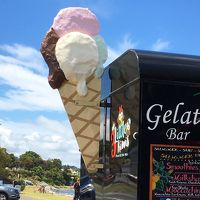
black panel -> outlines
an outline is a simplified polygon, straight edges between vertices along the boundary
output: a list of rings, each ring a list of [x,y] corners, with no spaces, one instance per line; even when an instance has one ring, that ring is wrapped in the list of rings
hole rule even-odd
[[[165,53],[146,51],[137,51],[136,49],[136,53],[138,57],[139,62],[140,74],[140,78],[143,79],[166,80],[171,81],[188,82],[199,83],[200,65],[200,56],[181,55],[179,54]],[[131,51],[128,51],[127,54],[131,54]],[[132,52],[133,56],[134,56],[135,52]]]
[[[200,180],[200,165],[198,153],[200,150],[200,109],[199,105],[200,99],[200,88],[195,85],[178,84],[159,82],[152,82],[144,81],[141,85],[141,99],[142,125],[140,128],[139,138],[140,146],[139,174],[140,178],[139,187],[139,199],[157,200],[171,198],[177,199],[178,197],[184,200],[189,199],[200,199],[200,193],[192,197],[188,194],[194,195],[195,193],[191,191],[194,186],[188,180],[181,184],[181,178],[179,183],[177,177],[183,176],[184,174],[191,177],[194,176]],[[195,181],[195,189],[200,191],[200,181]],[[181,187],[189,188],[185,191],[178,189],[179,193],[171,191]],[[193,168],[197,169],[191,172],[192,167]],[[169,166],[180,166],[175,168]],[[183,167],[187,165],[187,169]]]

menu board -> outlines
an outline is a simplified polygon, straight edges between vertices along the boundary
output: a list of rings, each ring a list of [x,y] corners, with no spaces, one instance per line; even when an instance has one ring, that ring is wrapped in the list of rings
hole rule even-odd
[[[200,200],[200,147],[194,146],[171,145],[157,144],[150,144],[150,177],[149,200]]]

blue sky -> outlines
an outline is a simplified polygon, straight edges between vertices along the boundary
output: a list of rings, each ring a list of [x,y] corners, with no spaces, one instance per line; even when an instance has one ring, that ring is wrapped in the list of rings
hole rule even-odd
[[[47,82],[48,69],[41,56],[39,51],[41,43],[45,34],[52,24],[54,18],[60,9],[73,6],[87,7],[95,13],[100,23],[100,33],[107,43],[109,56],[107,64],[129,48],[199,55],[200,53],[200,30],[199,26],[200,12],[200,0],[170,0],[166,1],[156,0],[152,1],[146,0],[54,0],[0,0],[0,75],[0,146],[8,148],[8,151],[19,155],[28,150],[32,150],[40,154],[44,159],[53,158],[60,158],[64,163],[79,166],[79,154],[77,145],[65,113],[60,99],[56,90],[52,90]]]

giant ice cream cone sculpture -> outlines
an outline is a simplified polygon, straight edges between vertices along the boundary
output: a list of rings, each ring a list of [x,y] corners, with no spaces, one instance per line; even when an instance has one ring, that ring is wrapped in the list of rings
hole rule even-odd
[[[99,161],[100,110],[99,104],[100,100],[101,82],[100,78],[103,72],[103,64],[107,58],[107,49],[104,41],[99,34],[99,24],[94,14],[89,9],[76,7],[62,9],[55,18],[52,26],[46,35],[42,43],[41,52],[49,68],[49,74],[48,81],[52,88],[57,88],[59,92],[66,111],[68,115],[73,131],[75,135],[84,161],[88,172],[92,173],[97,170],[96,165]]]

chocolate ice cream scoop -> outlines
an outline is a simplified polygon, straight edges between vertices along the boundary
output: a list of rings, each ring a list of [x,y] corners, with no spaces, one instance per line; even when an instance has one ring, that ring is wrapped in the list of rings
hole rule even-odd
[[[56,57],[55,54],[55,50],[56,44],[59,38],[57,34],[55,32],[53,28],[51,28],[47,33],[45,36],[41,45],[41,49],[40,50],[43,56],[43,57],[49,68],[49,72],[48,81],[50,85],[53,89],[57,89],[60,88],[60,87],[65,79],[66,79],[64,74],[60,67]]]

